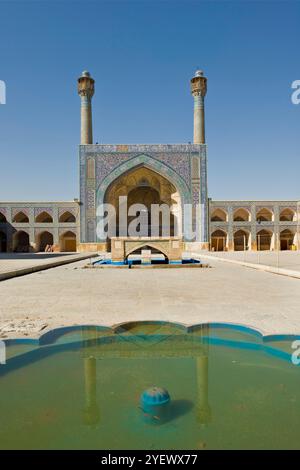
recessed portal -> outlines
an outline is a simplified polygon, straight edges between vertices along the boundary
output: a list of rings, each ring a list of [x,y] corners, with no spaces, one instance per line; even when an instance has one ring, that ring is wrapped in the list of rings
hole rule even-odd
[[[181,202],[179,193],[173,184],[161,175],[150,169],[143,166],[134,169],[122,175],[113,182],[107,189],[104,200],[106,204],[110,204],[115,208],[114,223],[111,219],[107,222],[115,227],[115,236],[131,236],[146,237],[150,236],[161,237],[169,237],[178,236],[181,232]]]
[[[26,252],[30,251],[30,246],[29,235],[27,232],[23,231],[17,231],[13,236],[13,251],[16,252]]]
[[[5,233],[1,231],[0,234],[0,252],[6,252],[7,250],[7,238],[6,233]]]
[[[76,250],[76,235],[74,232],[70,231],[65,231],[60,237],[60,251],[65,252],[75,252]]]
[[[273,235],[272,232],[271,232],[267,230],[260,230],[257,234],[257,250],[260,251],[264,251],[271,250],[272,239]]]
[[[226,247],[227,235],[224,231],[220,230],[215,230],[211,235],[211,250],[214,251],[225,251]]]
[[[280,248],[282,251],[291,250],[294,243],[294,234],[291,230],[287,229],[285,230],[283,230],[280,234]]]
[[[46,231],[44,231],[37,236],[37,251],[50,251],[53,245],[53,236],[50,232]]]

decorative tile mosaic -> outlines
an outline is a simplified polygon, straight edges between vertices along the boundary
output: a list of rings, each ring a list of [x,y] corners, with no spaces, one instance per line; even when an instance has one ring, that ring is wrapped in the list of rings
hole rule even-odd
[[[43,212],[45,212],[52,216],[53,216],[53,211],[51,207],[37,207],[39,208],[34,208],[34,212],[35,216],[36,217],[42,213]]]
[[[15,215],[21,212],[25,214],[28,218],[30,215],[30,211],[31,213],[30,209],[32,208],[28,207],[19,207],[15,208],[12,208],[12,217],[15,217]]]
[[[77,212],[75,208],[71,207],[62,207],[61,209],[60,207],[58,213],[59,217],[66,212],[70,212],[72,214],[76,217]]]
[[[105,193],[108,187],[116,178],[139,165],[145,165],[164,176],[178,188],[183,204],[192,203],[198,205],[200,201],[204,208],[204,213],[202,218],[204,225],[202,232],[205,233],[207,229],[206,204],[207,199],[206,150],[206,145],[181,144],[175,145],[122,145],[88,145],[80,146],[80,184],[81,218],[81,241],[94,241],[92,231],[96,225],[96,219],[91,219],[90,210],[103,203]],[[96,166],[95,184],[96,192],[96,202],[95,199],[95,192],[86,177],[87,173],[86,166],[91,158],[95,158]],[[191,157],[199,157],[200,165],[200,183],[194,182],[193,188],[191,178]]]

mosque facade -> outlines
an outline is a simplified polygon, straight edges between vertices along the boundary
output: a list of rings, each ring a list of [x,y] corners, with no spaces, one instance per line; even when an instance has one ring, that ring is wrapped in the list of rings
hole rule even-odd
[[[190,82],[194,105],[194,130],[193,143],[183,144],[93,144],[92,101],[96,84],[88,72],[83,72],[78,81],[78,91],[81,101],[81,140],[79,148],[80,183],[79,198],[72,201],[48,202],[0,202],[0,252],[81,251],[111,251],[121,258],[137,250],[144,248],[156,250],[176,259],[182,251],[210,250],[214,251],[273,250],[300,250],[300,201],[216,201],[209,198],[207,178],[207,150],[205,138],[205,97],[207,89],[207,78],[198,70]],[[163,218],[163,211],[151,212],[153,206],[166,208],[167,218]],[[135,224],[136,230],[133,236],[129,228]],[[130,208],[137,208],[134,214]]]

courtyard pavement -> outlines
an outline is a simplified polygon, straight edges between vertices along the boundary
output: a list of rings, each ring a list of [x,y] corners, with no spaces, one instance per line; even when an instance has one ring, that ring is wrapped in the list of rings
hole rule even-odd
[[[281,251],[277,252],[271,251],[259,251],[255,252],[251,251],[233,251],[231,252],[211,252],[207,253],[210,257],[213,256],[217,258],[221,258],[245,262],[250,263],[263,265],[270,266],[282,269],[286,269],[300,272],[300,251]]]
[[[195,269],[113,269],[82,269],[87,261],[81,261],[0,282],[0,337],[38,336],[46,330],[60,326],[82,324],[112,325],[131,320],[162,320],[180,322],[188,325],[205,322],[225,322],[249,325],[267,334],[278,333],[291,333],[300,334],[300,280],[248,268],[243,266],[210,260],[211,268]]]

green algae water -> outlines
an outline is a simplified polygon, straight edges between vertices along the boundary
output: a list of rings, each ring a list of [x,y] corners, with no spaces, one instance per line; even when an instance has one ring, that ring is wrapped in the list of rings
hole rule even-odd
[[[300,367],[293,364],[291,360],[293,337],[270,337],[267,342],[258,333],[246,328],[215,324],[193,327],[187,330],[181,326],[159,323],[133,323],[115,329],[96,327],[87,327],[57,330],[45,334],[39,341],[7,342],[7,364],[0,367],[0,449],[132,449],[158,450],[169,449],[300,449]],[[161,387],[167,390],[171,398],[168,418],[163,421],[158,415],[151,422],[139,405],[142,392],[152,386]]]

